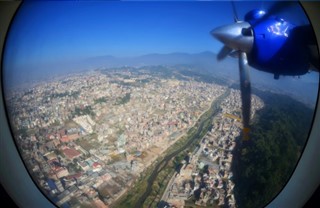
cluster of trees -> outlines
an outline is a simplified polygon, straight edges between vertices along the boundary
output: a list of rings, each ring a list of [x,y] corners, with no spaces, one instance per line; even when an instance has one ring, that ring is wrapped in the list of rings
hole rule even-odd
[[[82,108],[78,107],[77,106],[72,114],[72,117],[84,115],[90,115],[91,117],[95,117],[95,114],[91,106],[86,106]]]
[[[68,96],[75,98],[78,98],[80,94],[80,91],[65,91],[67,92],[59,93],[54,93],[49,96],[52,98],[59,98],[63,97]]]
[[[117,99],[116,105],[122,105],[128,103],[130,100],[130,93],[126,93],[124,97],[120,98]]]
[[[226,81],[222,78],[208,74],[209,73],[203,73],[199,72],[191,67],[191,69],[189,70],[184,70],[180,71],[181,74],[185,76],[193,78],[195,81],[209,83],[213,83],[221,85],[226,85]]]
[[[94,102],[96,104],[102,103],[106,103],[107,102],[107,98],[105,97],[100,97],[102,98],[95,99]]]
[[[308,136],[312,122],[313,114],[313,110],[294,100],[289,97],[263,92],[256,92],[265,101],[265,108],[258,112],[258,116],[252,127],[252,132],[250,136],[250,140],[246,142],[239,141],[238,148],[236,148],[233,166],[235,179],[235,194],[239,207],[263,207],[268,203],[278,194],[288,181],[293,172],[302,152]]]

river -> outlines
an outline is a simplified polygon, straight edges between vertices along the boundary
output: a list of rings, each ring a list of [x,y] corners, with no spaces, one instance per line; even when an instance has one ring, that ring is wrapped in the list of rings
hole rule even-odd
[[[219,112],[221,102],[230,94],[230,90],[228,88],[225,93],[220,96],[214,101],[213,102],[210,109],[200,117],[198,121],[196,122],[195,127],[197,127],[197,132],[188,136],[190,137],[187,141],[183,146],[171,153],[165,156],[162,160],[157,163],[154,169],[148,179],[147,183],[148,183],[147,187],[145,191],[141,196],[133,207],[143,207],[143,205],[145,201],[148,197],[152,191],[152,186],[158,175],[168,164],[171,159],[172,159],[180,153],[190,147],[191,144],[202,139],[201,138],[200,136],[203,131],[208,131],[211,125],[207,125],[212,123],[210,122],[206,122],[209,118],[211,122],[214,116]],[[207,123],[206,127],[203,123]]]

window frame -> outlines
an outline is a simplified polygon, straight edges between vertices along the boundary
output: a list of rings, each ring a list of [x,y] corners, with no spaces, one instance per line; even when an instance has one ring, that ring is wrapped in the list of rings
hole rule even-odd
[[[0,54],[1,58],[0,93],[0,182],[9,195],[19,207],[56,207],[41,192],[31,178],[24,164],[16,146],[8,124],[8,119],[4,105],[2,79],[2,62],[3,54],[1,49]],[[320,146],[320,109],[319,90],[318,92],[318,98],[315,110],[315,115],[313,125],[303,153],[295,170],[289,181],[275,199],[268,204],[267,207],[302,207],[310,198],[320,183],[320,164],[320,160],[318,147]],[[0,46],[3,50],[5,36],[14,15],[22,2],[12,1],[10,2],[0,2]],[[320,8],[320,2],[308,2],[302,1],[301,4],[308,16],[315,31],[318,42],[318,48],[320,48],[320,21],[319,23],[320,15],[316,8]]]

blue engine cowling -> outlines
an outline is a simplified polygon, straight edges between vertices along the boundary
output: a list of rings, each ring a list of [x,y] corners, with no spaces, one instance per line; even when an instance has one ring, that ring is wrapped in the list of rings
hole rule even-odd
[[[249,64],[254,68],[274,74],[277,79],[281,75],[301,75],[306,73],[309,68],[309,61],[306,41],[307,35],[312,32],[302,26],[296,26],[282,19],[272,16],[267,18],[262,21],[258,20],[265,15],[265,12],[258,10],[253,10],[246,14],[245,21],[250,23],[254,39],[252,50],[248,55]]]

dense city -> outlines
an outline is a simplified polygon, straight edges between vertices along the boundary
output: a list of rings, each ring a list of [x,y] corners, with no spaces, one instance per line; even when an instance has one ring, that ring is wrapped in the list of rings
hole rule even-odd
[[[185,207],[186,203],[189,206],[188,200],[194,196],[196,201],[195,204],[201,206],[209,205],[209,207],[216,205],[220,207],[236,207],[236,203],[233,191],[235,185],[232,180],[233,176],[231,169],[233,156],[232,152],[236,145],[236,139],[240,134],[242,126],[240,118],[234,114],[240,114],[240,92],[232,89],[230,94],[221,105],[221,110],[212,122],[213,128],[205,135],[197,148],[182,162],[183,166],[178,174],[173,176],[162,199],[175,207]],[[252,118],[255,112],[263,107],[263,102],[257,97],[253,95],[252,102],[253,107],[252,114]]]
[[[215,100],[226,91],[228,87],[212,83],[199,82],[189,77],[181,79],[174,76],[166,77],[156,75],[147,69],[132,70],[124,68],[120,70],[98,70],[77,74],[71,74],[62,78],[57,78],[50,82],[41,83],[25,91],[13,92],[7,96],[9,115],[16,140],[25,162],[35,181],[49,198],[60,207],[112,207],[115,202],[124,195],[147,168],[151,165],[171,146],[187,133],[190,128],[194,126],[200,116],[207,111]],[[182,162],[183,166],[178,174],[172,176],[162,197],[171,207],[182,207],[190,203],[190,197],[196,197],[195,205],[208,206],[215,204],[219,206],[236,207],[233,191],[234,184],[230,167],[232,162],[232,151],[235,147],[235,141],[242,131],[240,91],[231,89],[231,93],[222,103],[220,112],[214,117],[211,128],[202,139],[197,148]],[[251,118],[264,105],[261,99],[253,95]]]

